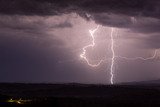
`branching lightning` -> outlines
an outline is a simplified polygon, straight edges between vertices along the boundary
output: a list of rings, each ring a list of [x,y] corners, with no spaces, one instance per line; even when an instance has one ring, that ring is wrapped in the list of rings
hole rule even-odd
[[[121,56],[117,56],[115,57],[120,58],[128,60],[142,60],[146,61],[147,60],[151,60],[155,58],[157,54],[157,51],[159,50],[155,50],[153,56],[145,58],[144,57],[140,57],[130,58]]]
[[[158,50],[155,50],[153,56],[145,58],[144,57],[140,57],[130,58],[122,56],[116,56],[114,47],[115,43],[113,34],[115,30],[115,28],[111,28],[111,36],[110,34],[111,38],[111,48],[112,56],[111,60],[110,73],[111,76],[110,81],[111,84],[114,84],[113,80],[114,78],[114,67],[116,58],[119,58],[127,60],[142,60],[147,61],[145,60],[150,60],[154,59],[157,55]]]
[[[114,48],[115,43],[114,36],[115,28],[112,27],[111,30],[110,39],[111,37],[111,47],[110,47],[112,54],[111,60],[110,73],[111,77],[110,78],[110,83],[113,84],[114,84],[114,71],[115,67],[114,69],[115,64],[115,60],[118,58],[124,59],[127,60],[142,60],[147,61],[145,60],[150,60],[154,59],[157,55],[158,50],[155,50],[153,56],[145,58],[144,57],[140,57],[130,58],[122,56],[120,56],[116,55],[115,50],[115,46]],[[89,30],[90,36],[92,39],[92,43],[88,45],[83,47],[83,51],[80,55],[80,57],[86,61],[89,66],[94,67],[98,67],[102,62],[106,61],[106,59],[98,61],[98,63],[94,64],[90,63],[89,59],[87,58],[86,53],[87,49],[92,47],[92,49],[95,45],[95,38],[94,33],[99,29],[99,25],[93,30]],[[136,21],[135,18],[134,21]]]
[[[97,67],[105,60],[100,60],[98,63],[94,64],[90,63],[89,59],[87,59],[86,52],[88,48],[92,47],[92,49],[95,45],[95,38],[94,33],[99,29],[99,25],[95,28],[97,29],[91,30],[89,30],[90,35],[92,39],[92,43],[84,47],[83,46],[83,51],[81,55],[80,53],[80,57],[86,61],[89,66],[93,67]]]

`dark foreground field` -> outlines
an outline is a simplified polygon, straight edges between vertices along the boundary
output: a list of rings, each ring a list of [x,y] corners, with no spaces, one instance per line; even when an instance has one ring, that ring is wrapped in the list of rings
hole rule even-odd
[[[129,85],[115,85],[111,86],[107,85],[99,85],[77,84],[20,84],[16,83],[12,84],[6,83],[1,83],[0,86],[0,107],[7,106],[32,106],[37,107],[41,106],[64,107],[102,107],[121,106],[133,106],[137,107],[141,106],[149,107],[147,106],[153,107],[158,106],[160,107],[160,85]]]

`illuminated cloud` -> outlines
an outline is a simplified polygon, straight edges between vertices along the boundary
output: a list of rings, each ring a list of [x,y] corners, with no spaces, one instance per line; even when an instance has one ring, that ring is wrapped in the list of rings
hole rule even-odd
[[[118,29],[118,35],[114,35],[116,54],[128,57],[133,57],[137,56],[146,58],[153,55],[154,50],[160,48],[159,42],[160,30],[160,2],[156,0],[92,0],[33,0],[0,0],[0,41],[1,53],[0,51],[1,59],[1,76],[0,81],[18,81],[41,82],[75,82],[110,83],[109,79],[110,79],[109,71],[110,63],[104,63],[99,67],[94,69],[87,67],[79,58],[80,53],[82,53],[84,47],[91,43],[90,33],[88,31],[95,28],[99,25],[103,26],[95,34],[96,44],[93,50],[88,49],[87,54],[90,59],[97,60],[104,58],[112,58],[112,53],[110,49],[110,39],[111,27]],[[115,65],[116,72],[115,77],[116,77],[115,81],[119,82],[124,81],[141,80],[146,79],[144,80],[154,79],[160,76],[157,72],[159,71],[158,64],[158,55],[154,62],[134,61],[125,61],[121,59],[116,60],[116,67]],[[136,77],[132,78],[132,75],[139,75]]]

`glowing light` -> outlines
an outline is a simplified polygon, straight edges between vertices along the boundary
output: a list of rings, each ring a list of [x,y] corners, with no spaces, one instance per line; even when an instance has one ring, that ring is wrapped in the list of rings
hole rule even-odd
[[[114,73],[114,69],[115,57],[114,44],[114,40],[113,36],[114,28],[111,28],[111,48],[112,54],[111,65],[110,69],[111,71],[110,72],[111,78],[110,81],[112,85],[113,83]]]
[[[142,60],[146,61],[147,60],[151,60],[155,58],[157,54],[157,51],[159,50],[155,50],[153,56],[145,58],[144,57],[140,57],[130,58],[122,56],[119,56],[115,55],[114,45],[115,43],[113,35],[115,29],[113,27],[111,30],[111,44],[112,58],[110,70],[110,74],[111,76],[110,80],[111,84],[114,84],[113,80],[114,78],[114,67],[115,63],[114,65],[115,61],[115,58],[119,58],[127,60]]]
[[[18,100],[16,99],[12,100],[14,99],[10,99],[6,102],[13,103],[22,104],[32,101],[30,100],[24,100],[20,99]]]
[[[155,58],[157,54],[157,51],[159,50],[155,50],[153,56],[145,58],[143,57],[128,58],[126,57],[120,56],[116,56],[114,46],[115,44],[114,37],[113,33],[114,35],[115,28],[111,28],[111,36],[110,34],[111,40],[111,48],[112,56],[111,60],[110,73],[111,76],[110,81],[111,84],[114,84],[114,80],[113,82],[114,78],[114,72],[115,58],[121,58],[127,60],[142,60],[146,61],[147,60],[151,60]]]
[[[157,54],[157,51],[159,50],[155,50],[153,56],[145,58],[144,57],[140,57],[130,58],[121,56],[117,56],[115,57],[125,59],[128,60],[151,60],[155,58]]]
[[[99,29],[99,25],[95,28],[97,29],[91,30],[89,30],[90,35],[92,39],[92,43],[84,47],[83,46],[83,51],[80,55],[80,57],[86,61],[89,66],[94,67],[98,67],[104,60],[97,61],[99,62],[95,64],[90,63],[90,62],[87,57],[86,54],[87,49],[92,47],[92,49],[95,45],[95,38],[94,33]]]
[[[111,77],[110,78],[110,83],[113,84],[114,84],[114,70],[115,62],[116,58],[119,58],[127,60],[142,60],[147,61],[145,60],[150,60],[154,59],[157,55],[157,51],[159,50],[155,50],[154,54],[153,55],[153,56],[145,58],[144,57],[140,57],[130,58],[122,56],[119,56],[115,54],[115,43],[114,36],[115,28],[112,27],[111,30],[110,39],[111,37],[111,47],[110,47],[112,54],[111,60],[110,73]],[[103,62],[107,60],[108,59],[101,60],[97,62],[99,63],[94,64],[90,63],[90,62],[86,55],[86,52],[88,48],[93,48],[95,45],[95,38],[94,33],[99,29],[99,25],[93,30],[89,30],[90,35],[92,39],[92,43],[88,45],[83,47],[83,51],[80,55],[80,57],[86,61],[89,66],[93,67],[97,67]],[[134,23],[138,22],[137,21],[134,17],[131,18],[133,22]]]

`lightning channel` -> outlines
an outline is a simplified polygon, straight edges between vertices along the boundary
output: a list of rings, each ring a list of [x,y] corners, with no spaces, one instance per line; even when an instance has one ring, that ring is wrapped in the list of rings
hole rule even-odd
[[[145,57],[147,58],[143,57],[136,57],[132,58],[123,56],[120,56],[116,55],[115,50],[115,46],[114,33],[116,29],[113,27],[111,29],[110,39],[111,37],[111,45],[110,47],[112,55],[111,59],[110,72],[110,77],[111,75],[110,79],[110,83],[113,84],[114,84],[114,76],[115,64],[115,60],[118,58],[126,60],[142,60],[146,61],[147,60],[151,60],[155,58],[156,58],[158,50],[155,50],[153,55],[150,57]],[[92,64],[87,57],[86,54],[88,48],[93,48],[95,45],[95,37],[94,33],[98,30],[100,26],[98,25],[95,29],[91,30],[89,30],[90,36],[92,39],[92,40],[91,44],[84,46],[82,50],[84,51],[80,54],[80,58],[84,59],[89,66],[93,67],[97,67],[103,62],[107,60],[108,59],[99,60],[98,59],[96,64]]]
[[[115,66],[115,62],[116,58],[119,58],[127,60],[144,60],[144,61],[148,60],[152,60],[156,58],[158,51],[157,49],[156,49],[151,57],[145,57],[147,58],[143,57],[138,57],[130,58],[122,56],[117,56],[115,52],[115,43],[114,36],[115,28],[112,27],[111,30],[111,35],[110,33],[111,41],[111,48],[112,56],[111,60],[110,73],[111,77],[110,78],[110,83],[113,84],[114,84],[114,71],[115,67],[113,66]]]
[[[114,28],[111,28],[111,47],[112,55],[111,62],[110,73],[111,77],[110,80],[111,84],[113,84],[114,72],[114,66],[115,60],[115,56],[114,43],[114,39],[113,35],[114,31]]]
[[[158,50],[155,50],[153,55],[151,57],[143,58],[145,57],[140,57],[130,58],[122,56],[116,56],[114,57],[121,58],[127,60],[142,60],[147,61],[145,60],[150,60],[154,59],[157,55]]]
[[[105,60],[101,60],[99,61],[95,64],[90,63],[89,59],[87,58],[86,53],[88,48],[93,48],[95,45],[95,38],[94,33],[98,30],[100,26],[98,25],[95,29],[91,30],[89,30],[90,36],[92,39],[91,45],[90,43],[89,45],[83,47],[83,51],[80,55],[80,57],[86,61],[89,66],[93,67],[97,67]]]

